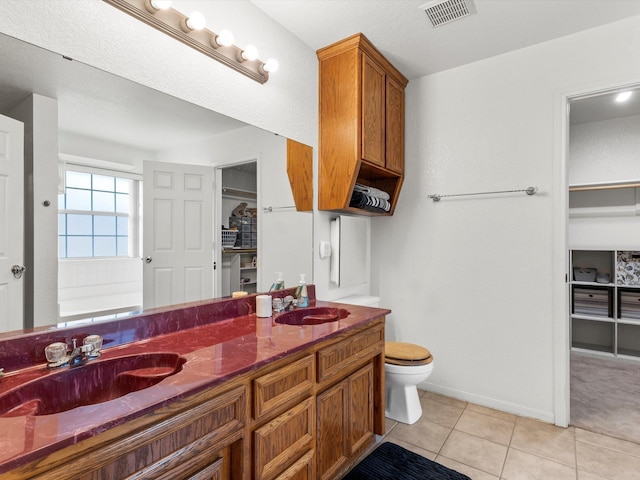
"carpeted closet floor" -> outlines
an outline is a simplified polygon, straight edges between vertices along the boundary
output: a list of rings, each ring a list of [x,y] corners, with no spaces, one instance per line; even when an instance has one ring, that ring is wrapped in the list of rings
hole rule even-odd
[[[570,359],[571,425],[594,432],[608,435],[622,439],[640,443],[640,362],[623,361],[609,358],[595,357],[572,353]]]

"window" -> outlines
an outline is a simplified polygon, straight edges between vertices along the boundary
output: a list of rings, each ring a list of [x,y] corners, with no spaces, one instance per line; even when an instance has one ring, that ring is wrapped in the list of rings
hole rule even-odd
[[[59,217],[58,238],[59,258],[98,257],[120,257],[135,256],[138,233],[137,219],[138,187],[139,181],[100,171],[79,167],[71,167],[65,171],[65,188],[59,199]]]

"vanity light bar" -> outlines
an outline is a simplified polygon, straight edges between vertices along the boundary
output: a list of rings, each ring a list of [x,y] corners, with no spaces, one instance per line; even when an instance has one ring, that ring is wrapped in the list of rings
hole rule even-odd
[[[275,71],[277,63],[271,59],[265,62],[247,55],[243,49],[233,44],[227,45],[222,42],[218,42],[219,35],[205,28],[198,29],[192,28],[193,24],[188,16],[183,14],[172,8],[163,9],[156,7],[157,0],[102,0],[115,7],[212,58],[262,84],[269,80],[269,71]]]

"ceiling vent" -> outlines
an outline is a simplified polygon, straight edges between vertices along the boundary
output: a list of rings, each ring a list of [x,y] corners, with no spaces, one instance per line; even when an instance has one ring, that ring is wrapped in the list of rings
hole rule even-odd
[[[465,0],[439,0],[434,2],[430,2],[419,7],[424,10],[432,24],[435,27],[443,25],[467,16],[472,12],[470,2]]]

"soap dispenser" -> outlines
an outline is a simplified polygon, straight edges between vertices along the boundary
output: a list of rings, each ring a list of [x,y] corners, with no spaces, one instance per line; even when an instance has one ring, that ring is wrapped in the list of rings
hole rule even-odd
[[[283,272],[276,272],[277,278],[275,282],[272,285],[269,291],[269,292],[273,291],[282,290],[285,288],[283,276]]]
[[[300,274],[300,278],[296,292],[297,306],[300,307],[309,307],[308,295],[305,277],[305,274]]]

